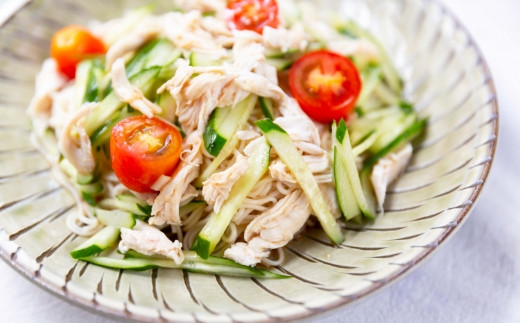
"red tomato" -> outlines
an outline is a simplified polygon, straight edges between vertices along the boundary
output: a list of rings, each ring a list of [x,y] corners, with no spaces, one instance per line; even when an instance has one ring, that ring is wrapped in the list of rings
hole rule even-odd
[[[182,137],[178,130],[172,125],[158,118],[148,118],[142,115],[127,118],[118,123],[112,130],[110,142],[110,150],[112,163],[112,167],[116,175],[123,184],[130,189],[137,192],[153,192],[151,187],[156,180],[162,175],[171,175],[177,166],[181,151],[182,145]]]
[[[231,29],[244,30],[251,30],[261,34],[262,34],[264,26],[271,26],[269,27],[277,28],[279,24],[278,13],[278,6],[276,0],[229,0],[227,6],[227,18],[228,24]]]
[[[51,57],[55,59],[61,72],[72,79],[75,77],[76,67],[81,61],[92,56],[105,53],[105,46],[101,40],[94,36],[87,30],[79,26],[71,25],[60,30],[54,34],[51,43]]]
[[[332,52],[324,50],[309,52],[298,59],[292,66],[289,73],[289,85],[291,92],[307,115],[318,122],[327,123],[344,118],[346,119],[354,109],[356,101],[360,93],[362,85],[358,70],[349,59]]]

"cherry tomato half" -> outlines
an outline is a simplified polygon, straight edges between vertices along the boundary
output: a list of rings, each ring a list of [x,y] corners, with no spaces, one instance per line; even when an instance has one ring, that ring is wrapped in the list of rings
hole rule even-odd
[[[172,125],[158,118],[148,118],[145,116],[134,116],[123,120],[114,127],[111,134],[110,145],[110,150],[112,163],[112,167],[116,175],[123,184],[130,189],[137,192],[153,192],[151,187],[156,180],[162,175],[171,175],[175,169],[178,163],[182,147],[182,137],[178,130]]]
[[[87,30],[79,26],[71,25],[60,30],[54,34],[51,43],[51,57],[55,59],[58,65],[59,70],[73,80],[75,76],[77,65],[83,60],[92,56],[105,53],[105,46],[102,41],[93,35]]]
[[[344,118],[346,119],[354,109],[356,101],[360,93],[362,85],[358,70],[355,66],[349,59],[332,52],[324,50],[309,52],[298,59],[292,66],[289,73],[289,86],[292,94],[298,102],[306,114],[318,122],[327,123]]]
[[[275,28],[277,28],[279,24],[278,13],[278,6],[276,0],[229,0],[227,6],[227,17],[228,25],[231,29],[242,30],[251,30],[261,34],[262,34],[264,26],[269,26]]]

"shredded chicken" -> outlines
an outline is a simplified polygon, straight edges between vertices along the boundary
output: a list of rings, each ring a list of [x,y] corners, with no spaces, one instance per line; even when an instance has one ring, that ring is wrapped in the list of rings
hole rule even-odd
[[[209,31],[203,29],[201,25],[203,17],[200,11],[195,10],[185,13],[185,14],[177,12],[169,13],[164,16],[163,23],[163,30],[164,36],[174,43],[176,47],[182,50],[204,55],[213,59],[220,59],[228,56],[228,53],[223,46],[213,40],[214,35]]]
[[[53,95],[63,88],[67,83],[67,78],[58,71],[56,62],[53,58],[49,58],[44,61],[41,69],[36,78],[35,89],[35,93],[29,105],[28,113],[30,114],[33,119],[45,122],[50,118],[53,101]]]
[[[249,167],[248,158],[236,151],[235,156],[235,162],[230,167],[223,171],[212,174],[207,180],[203,182],[203,186],[202,193],[206,202],[213,207],[213,210],[218,213],[221,209],[222,205],[227,199],[231,190],[234,185],[246,171]]]
[[[148,256],[160,255],[173,260],[177,264],[181,264],[184,260],[184,255],[182,251],[182,243],[177,240],[173,242],[162,232],[158,229],[143,222],[139,221],[133,229],[121,228],[121,239],[118,248],[124,255],[130,249]]]
[[[304,29],[303,24],[299,23],[295,23],[290,29],[288,29],[281,27],[276,28],[272,28],[268,26],[264,27],[263,34],[263,41],[266,48],[275,50],[279,50],[282,52],[287,52],[292,49],[293,50],[297,50],[304,51],[309,43],[307,35]]]
[[[89,174],[93,172],[96,164],[94,158],[90,139],[84,127],[84,117],[90,113],[97,103],[86,103],[77,111],[76,111],[66,123],[60,136],[58,144],[61,152],[75,167],[80,174]]]
[[[371,176],[371,180],[378,203],[379,208],[382,209],[382,206],[385,199],[387,187],[404,171],[412,155],[412,144],[407,144],[398,150],[379,160],[377,164],[374,167]]]
[[[226,1],[220,0],[177,0],[176,3],[183,11],[187,12],[193,10],[198,10],[202,12],[219,13],[223,12],[226,7]]]
[[[150,118],[157,114],[161,113],[162,109],[154,103],[148,100],[141,91],[141,90],[131,84],[126,76],[125,66],[123,59],[119,58],[118,57],[112,66],[112,86],[115,93],[120,100],[129,104],[134,108]]]
[[[181,220],[179,214],[179,208],[186,195],[191,195],[193,192],[190,187],[190,183],[198,177],[201,163],[202,163],[202,153],[201,149],[202,141],[202,134],[198,131],[192,133],[186,137],[183,146],[183,150],[181,154],[181,163],[177,168],[170,180],[160,189],[160,193],[155,199],[152,206],[152,216],[148,222],[153,225],[159,225],[168,224],[181,225]]]
[[[298,190],[292,192],[278,202],[270,209],[255,218],[247,227],[244,234],[244,238],[247,243],[239,242],[235,244],[225,251],[224,256],[244,265],[253,266],[269,255],[271,249],[281,248],[287,244],[302,227],[308,219],[310,212],[310,207],[307,199],[304,193]]]

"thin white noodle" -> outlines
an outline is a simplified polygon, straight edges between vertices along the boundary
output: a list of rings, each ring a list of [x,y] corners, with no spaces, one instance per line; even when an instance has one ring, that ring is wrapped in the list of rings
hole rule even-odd
[[[231,222],[227,229],[222,237],[222,241],[223,241],[230,244],[234,243],[237,240],[238,236],[238,232],[237,227],[235,223]]]
[[[272,251],[276,251],[278,255],[278,258],[276,259],[272,259],[269,257],[263,258],[261,262],[264,265],[270,267],[275,267],[280,265],[284,263],[285,259],[285,250],[282,248],[278,248],[271,251],[271,255],[272,255]]]

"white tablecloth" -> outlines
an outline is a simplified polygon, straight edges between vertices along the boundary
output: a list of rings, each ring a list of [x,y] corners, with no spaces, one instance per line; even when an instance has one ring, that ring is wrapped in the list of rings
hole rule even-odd
[[[450,0],[447,4],[469,29],[480,46],[490,66],[497,87],[500,107],[500,130],[498,151],[489,180],[473,212],[461,229],[425,263],[403,279],[357,304],[313,317],[312,321],[334,322],[520,322],[520,194],[517,187],[520,183],[520,75],[520,0]],[[72,305],[44,291],[21,276],[0,260],[0,322],[113,322],[114,320]],[[0,0],[0,15],[5,13],[5,4],[12,0]]]

